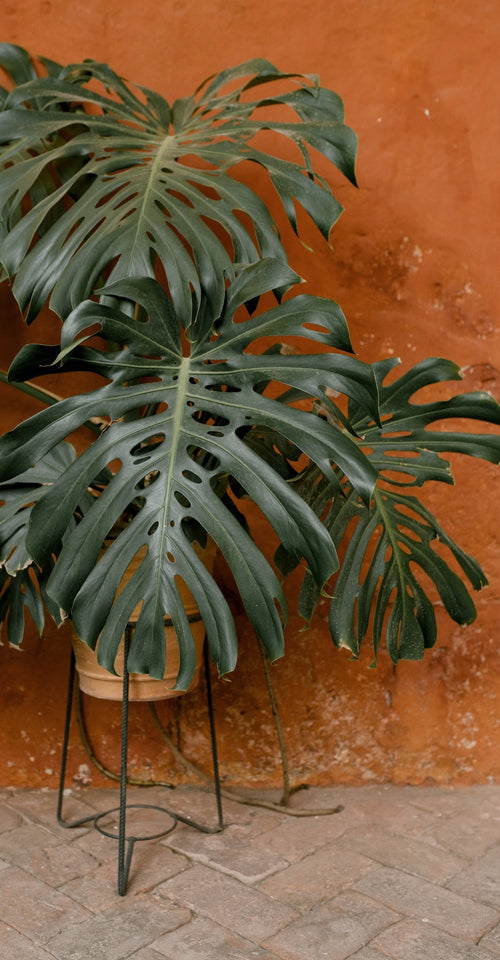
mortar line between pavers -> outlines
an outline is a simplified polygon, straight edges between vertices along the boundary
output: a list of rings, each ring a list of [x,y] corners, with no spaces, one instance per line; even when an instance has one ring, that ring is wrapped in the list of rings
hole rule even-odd
[[[468,946],[472,945],[480,946],[481,940],[487,936],[498,924],[498,920],[494,922],[490,928],[479,936],[477,940],[466,938],[456,933],[451,934],[430,920],[424,921],[422,919],[414,917],[405,914],[401,919],[392,923],[382,931],[380,931],[371,939],[374,941],[389,929],[401,922],[413,921],[413,922],[423,924],[424,922],[427,929],[434,930],[439,934],[444,934]],[[496,955],[486,947],[484,949],[491,953],[491,960],[495,960]],[[383,948],[376,944],[376,949],[380,951]],[[392,955],[387,954],[387,956],[392,958]],[[368,942],[365,946],[369,946]],[[350,960],[350,958],[345,959]]]
[[[349,884],[341,885],[333,895],[327,894],[319,899],[315,900],[313,905],[307,905],[303,907],[298,907],[285,901],[279,899],[279,897],[271,895],[265,891],[260,891],[268,898],[292,907],[292,909],[296,910],[301,918],[306,918],[308,914],[317,907],[325,905],[346,893],[352,892],[357,893],[361,896],[371,900],[375,903],[395,912],[398,912],[395,908],[375,899],[368,894],[354,889],[354,884],[358,883],[361,878],[357,877]],[[376,871],[380,869],[380,864],[374,861],[372,870]],[[372,871],[368,871],[363,877],[369,876]],[[260,890],[260,886],[258,885],[254,888]],[[261,883],[266,882],[263,879]],[[295,862],[292,866],[296,866]]]
[[[244,886],[254,889],[259,889],[259,884],[262,883],[270,877],[286,869],[292,864],[288,863],[286,867],[278,867],[270,869],[265,875],[258,875],[258,878],[254,880],[249,879],[245,880],[244,875],[223,866],[215,861],[189,855],[189,859],[193,866],[199,864],[223,874],[232,878]],[[276,900],[278,898],[271,898]]]
[[[180,899],[176,899],[175,889],[170,896],[162,894],[162,897],[177,906],[182,906],[190,910],[194,918],[205,918],[216,924],[233,936],[238,936],[253,944],[256,948],[263,949],[261,941],[254,939],[250,936],[237,931],[214,917],[211,913],[199,908],[186,907],[186,904]],[[243,883],[234,877],[229,877],[236,883],[241,886],[243,890],[258,890],[262,897],[280,906],[284,906],[296,914],[295,917],[283,921],[282,925],[277,926],[272,935],[273,937],[301,918],[300,912],[297,908],[284,903],[279,899],[259,890],[258,886],[254,886]],[[207,864],[194,864],[195,867],[199,865],[206,868]],[[277,960],[283,960],[278,955]]]
[[[33,817],[28,815],[25,811],[21,810],[14,806],[12,802],[6,801],[2,801],[5,806],[14,813],[21,818],[23,822],[36,826],[43,826],[41,821]]]
[[[474,858],[470,860],[464,856],[465,866],[458,868],[456,872],[447,877],[441,882],[437,880],[433,880],[421,873],[418,873],[402,864],[395,865],[365,852],[362,855],[374,863],[375,868],[386,867],[384,868],[398,870],[408,875],[435,885],[445,889],[449,889],[447,884],[460,874],[463,873],[480,858]],[[460,856],[453,850],[448,848],[443,844],[436,842],[436,846],[430,844],[429,849],[439,852],[440,851],[455,857]],[[397,835],[388,833],[388,837],[396,840],[401,839]],[[411,841],[419,842],[420,837],[411,837]]]
[[[21,817],[24,825],[31,825],[35,827],[40,828],[52,836],[60,836],[62,841],[70,845],[74,843],[79,839],[91,832],[92,827],[80,827],[73,831],[67,829],[61,836],[58,831],[61,829],[57,823],[56,815],[54,811],[54,830],[43,821],[30,814],[26,813],[24,810],[20,810],[9,801],[2,801],[6,807],[14,813]],[[12,831],[4,831],[5,834]],[[16,827],[12,830],[20,828]]]
[[[499,840],[495,840],[478,856],[475,855],[471,857],[462,850],[458,855],[455,848],[448,844],[444,839],[439,839],[438,844],[451,854],[460,856],[467,861],[468,866],[472,865],[479,859],[487,853],[494,847],[498,845]],[[430,835],[433,830],[441,823],[448,821],[452,821],[457,815],[457,813],[445,814],[435,818],[437,822],[433,825],[426,827],[420,836],[423,837]]]
[[[482,939],[489,935],[493,929],[495,929],[500,923],[500,911],[496,911],[498,912],[498,916],[497,920],[493,922],[490,928],[482,933],[479,938],[475,941],[476,945],[479,945]],[[473,902],[478,902],[477,900]],[[491,909],[496,909],[495,907]],[[484,949],[489,949],[488,947]],[[493,958],[493,952],[492,955]]]
[[[374,943],[376,939],[389,930],[401,923],[411,919],[405,915],[398,915],[398,918],[391,922],[385,927],[377,932],[371,939],[364,944],[362,948],[358,948],[344,960],[349,960],[362,950]],[[377,945],[375,945],[374,949],[381,953],[381,956],[387,956],[388,960],[397,960],[393,954],[387,954],[384,947],[382,952],[382,948]],[[366,894],[362,894],[365,896],[376,904],[380,905],[382,901],[378,901]],[[387,908],[385,904],[381,904],[387,909],[391,909],[395,913],[399,913],[393,908]],[[436,926],[435,930],[440,930]]]
[[[158,954],[158,960],[166,960],[163,954],[153,948],[152,944],[158,940],[159,936],[155,936],[150,942],[144,944],[140,947],[135,949],[128,955],[119,959],[122,960],[134,960],[135,956],[145,950],[151,950]],[[175,927],[168,931],[168,934],[180,929],[185,926],[189,926],[193,922],[194,916],[191,916],[188,920],[181,922]],[[54,960],[60,960],[56,956]],[[163,936],[161,933],[159,937]]]
[[[53,960],[61,960],[58,957],[45,947],[43,943],[33,940],[31,936],[27,935],[24,931],[20,930],[11,923],[2,920],[2,923],[9,929],[13,931],[21,936],[27,940],[34,950],[36,950],[40,948],[44,950],[48,958],[53,958]]]
[[[440,840],[439,843],[447,853],[451,853],[453,855],[457,855],[456,850],[452,846],[447,844],[445,840]],[[469,867],[475,863],[478,859],[480,858],[476,856],[470,857],[464,852],[459,853],[467,863]],[[430,827],[421,835],[424,836],[435,828]],[[485,853],[492,848],[488,847],[484,852]],[[495,846],[497,844],[494,842],[491,846]]]
[[[458,895],[480,906],[487,907],[497,913],[497,917],[493,920],[491,925],[488,929],[481,933],[478,939],[465,938],[460,934],[456,933],[452,933],[448,930],[439,926],[431,920],[424,920],[419,916],[412,914],[401,914],[401,919],[424,923],[440,932],[446,933],[467,944],[473,943],[478,945],[481,939],[489,934],[500,922],[500,912],[495,908],[469,897],[466,898],[462,895]],[[397,908],[392,905],[386,903],[382,900],[375,899],[372,895],[364,891],[356,891],[380,906],[381,905],[395,912],[399,912]],[[448,889],[432,882],[424,879],[424,882],[431,885],[440,887],[440,889],[446,890]],[[447,892],[454,893],[454,891],[448,891]],[[417,877],[419,880],[424,878]],[[392,870],[397,868],[388,868]],[[492,960],[494,959],[492,954]]]
[[[178,930],[183,926],[190,926],[194,921],[207,919],[213,925],[232,937],[236,937],[243,941],[251,947],[256,949],[265,951],[272,958],[276,960],[283,960],[283,958],[268,947],[263,947],[260,942],[246,935],[240,934],[219,921],[203,915],[194,913],[191,919],[185,923],[180,925],[174,929]],[[154,948],[154,944],[158,938],[155,938],[150,944],[146,945],[149,949],[153,950],[158,953],[158,960],[165,957]],[[231,957],[235,960],[248,960],[242,954],[237,956],[231,953]],[[121,960],[134,960],[135,953],[133,953],[126,958],[121,958]]]
[[[164,840],[160,841],[160,844],[178,854],[182,855],[196,863],[201,863],[207,866],[214,866],[222,872],[229,872],[230,868],[222,865],[211,852],[187,850],[182,846],[182,838],[180,845],[176,845],[176,836],[174,831],[170,837]],[[292,861],[287,860],[284,855],[276,854],[280,857],[275,866],[269,867],[269,873],[263,874],[258,874],[259,880],[264,880],[268,876],[293,865]],[[237,873],[238,877],[244,877],[244,874]],[[243,847],[243,840],[241,844]]]

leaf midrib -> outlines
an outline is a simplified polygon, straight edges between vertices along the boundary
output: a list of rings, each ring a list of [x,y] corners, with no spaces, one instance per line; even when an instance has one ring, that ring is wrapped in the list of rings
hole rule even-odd
[[[160,541],[160,557],[165,557],[165,542],[167,535],[169,520],[168,512],[172,494],[172,488],[175,478],[175,468],[176,456],[182,429],[184,406],[186,399],[190,371],[191,357],[182,357],[179,366],[179,378],[177,382],[177,396],[173,421],[173,426],[170,447],[169,465],[167,470]],[[157,571],[155,595],[155,609],[157,608],[160,597],[161,579],[161,565]]]
[[[129,253],[127,268],[127,275],[130,276],[136,248],[140,233],[140,229],[143,222],[146,218],[145,211],[149,202],[155,184],[157,180],[157,173],[160,166],[169,147],[176,138],[174,135],[166,135],[157,148],[155,157],[150,166],[150,170],[145,191],[144,191],[137,218],[136,225],[132,247]]]
[[[393,529],[388,512],[385,507],[383,496],[376,486],[373,492],[373,498],[382,520],[385,533],[390,543],[392,550],[392,559],[396,566],[400,583],[400,588],[403,592],[407,581],[404,569],[400,559],[401,551],[398,542],[397,536],[393,534]]]

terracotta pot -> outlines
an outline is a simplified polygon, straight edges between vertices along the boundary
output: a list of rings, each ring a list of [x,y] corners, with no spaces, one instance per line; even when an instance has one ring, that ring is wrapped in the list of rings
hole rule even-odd
[[[166,666],[163,680],[154,679],[144,674],[129,673],[129,701],[157,700],[182,696],[198,685],[203,656],[205,629],[192,595],[181,581],[179,589],[186,613],[189,618],[196,651],[196,666],[192,682],[187,690],[173,690],[179,669],[180,655],[174,628],[166,623],[165,630],[166,652]],[[73,632],[72,640],[81,691],[96,698],[114,700],[122,700],[123,676],[124,640],[121,641],[115,662],[115,669],[118,675],[112,674],[98,664],[96,652],[92,650]],[[198,551],[210,573],[214,564],[216,549],[215,544],[211,544],[205,551]],[[138,567],[144,555],[144,551],[138,554],[128,569],[123,582],[123,587]],[[141,607],[140,603],[134,610],[128,623],[136,623]]]

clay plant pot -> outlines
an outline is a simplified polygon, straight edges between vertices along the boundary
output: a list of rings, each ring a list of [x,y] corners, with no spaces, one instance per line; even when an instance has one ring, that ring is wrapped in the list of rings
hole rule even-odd
[[[129,701],[144,701],[159,700],[181,696],[195,688],[198,684],[203,657],[203,648],[205,636],[205,628],[202,620],[198,618],[198,609],[191,594],[183,582],[179,582],[179,591],[190,623],[196,650],[196,666],[192,682],[187,690],[174,690],[179,668],[180,656],[174,628],[166,622],[165,630],[166,652],[166,667],[162,680],[154,679],[144,674],[129,673]],[[123,692],[123,675],[124,639],[120,644],[115,662],[116,675],[112,674],[98,664],[96,651],[92,650],[73,632],[72,641],[80,687],[81,691],[96,698],[111,700],[121,700]],[[212,572],[215,558],[216,546],[212,543],[204,551],[199,551],[208,570]],[[129,579],[142,560],[143,554],[139,553],[128,569],[122,585]],[[141,606],[140,603],[132,613],[129,621],[130,625],[137,621]]]

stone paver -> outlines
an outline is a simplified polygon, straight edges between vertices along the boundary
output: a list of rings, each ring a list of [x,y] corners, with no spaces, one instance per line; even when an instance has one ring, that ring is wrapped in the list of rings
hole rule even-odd
[[[487,949],[463,941],[449,935],[433,925],[412,921],[403,921],[385,931],[373,941],[378,946],[391,957],[396,957],[400,960],[492,960],[492,955]]]
[[[35,824],[26,824],[0,836],[0,854],[9,862],[22,868],[52,886],[58,887],[65,882],[83,875],[96,867],[96,861],[73,845],[65,844],[47,829]]]
[[[10,808],[5,804],[0,804],[0,834],[11,830],[22,825],[22,818],[20,814]]]
[[[365,795],[364,788],[358,791],[352,790],[342,801],[345,807],[350,802],[354,805],[361,822],[385,828],[397,836],[412,837],[418,837],[433,828],[436,824],[436,813],[426,809],[422,809],[413,804],[402,802],[401,795],[397,787],[386,785],[369,788]]]
[[[289,817],[279,827],[273,826],[256,838],[254,847],[262,851],[272,851],[292,864],[300,860],[326,844],[342,836],[355,822],[359,822],[357,815],[352,816],[352,811],[344,810],[338,814],[322,817],[299,818]]]
[[[43,943],[60,930],[75,927],[89,916],[88,911],[75,902],[19,868],[12,867],[0,873],[0,899],[3,921],[36,942]]]
[[[354,885],[356,889],[411,917],[433,923],[450,934],[470,940],[476,940],[494,924],[499,916],[496,910],[454,893],[439,886],[394,869],[383,868],[377,871],[373,871]]]
[[[485,853],[492,847],[500,843],[500,801],[496,811],[477,810],[475,817],[468,811],[462,812],[455,816],[445,819],[439,819],[430,831],[432,837],[458,855],[473,860]]]
[[[71,842],[91,829],[89,825],[68,829],[58,824],[55,816],[56,802],[54,791],[23,790],[14,792],[8,790],[3,803],[14,813],[21,814],[26,821],[42,824],[52,833],[58,836],[66,842]],[[74,792],[69,790],[63,801],[63,819],[69,821],[83,818],[90,815],[94,812],[91,805],[87,801],[87,795],[82,791]]]
[[[494,953],[500,955],[500,923],[499,923],[480,940],[480,945],[483,946]]]
[[[155,950],[149,947],[138,950],[129,956],[128,960],[164,960],[161,954]]]
[[[333,844],[330,844],[268,879],[260,885],[260,889],[269,895],[298,908],[308,907],[324,900],[329,899],[369,871],[374,869],[374,863],[366,857]]]
[[[262,843],[257,848],[252,840],[235,837],[225,831],[215,835],[201,834],[187,826],[181,825],[163,842],[174,850],[187,856],[196,861],[210,865],[246,883],[254,884],[279,870],[288,866],[287,862]]]
[[[364,788],[340,787],[302,791],[291,802],[312,812],[310,817],[289,817],[282,812],[224,801],[225,832],[206,836],[180,824],[167,838],[135,844],[127,897],[117,896],[117,842],[99,834],[90,824],[69,831],[56,824],[56,792],[0,789],[0,957],[9,960],[331,960],[500,960],[500,786],[452,789],[369,784]],[[177,789],[129,790],[129,803],[160,804],[208,824],[214,820],[214,797],[207,790],[189,786]],[[71,789],[65,798],[64,815],[70,819],[117,806],[117,790]],[[137,809],[126,818],[131,828],[143,817],[147,827],[160,815]],[[339,814],[320,817],[315,811],[342,804]]]
[[[239,817],[237,821],[231,818],[226,808],[226,801],[224,801],[224,819],[225,825],[224,832],[231,836],[241,839],[255,838],[264,833],[268,836],[279,829],[281,823],[286,823],[291,819],[287,816],[283,817],[275,812],[264,809],[239,805],[233,803],[229,806],[234,810],[235,806],[239,806],[239,812],[245,811],[245,817]]]
[[[258,943],[292,921],[297,915],[295,911],[278,901],[266,896],[261,892],[238,882],[233,878],[203,866],[196,866],[156,888],[156,892],[162,896],[169,897],[199,914],[210,918],[242,936]]]
[[[139,950],[130,955],[130,958],[127,958],[127,960],[164,960],[164,957],[158,952],[150,947],[146,947]]]
[[[468,861],[454,854],[431,838],[424,836],[418,838],[395,836],[386,829],[366,827],[365,826],[349,830],[343,834],[339,845],[364,855],[381,864],[403,870],[433,882],[444,883],[462,870],[467,874]]]
[[[216,960],[270,960],[275,960],[275,955],[230,932],[221,926],[207,919],[195,918],[192,922],[162,937],[153,943],[152,948],[168,960]]]
[[[6,960],[53,960],[53,954],[46,952],[41,946],[35,946],[31,940],[0,921],[0,956]]]
[[[390,910],[354,892],[350,891],[317,907],[273,937],[264,942],[263,945],[276,952],[282,960],[318,960],[323,957],[329,960],[345,960],[369,941],[380,931],[397,920],[397,914]]]
[[[467,897],[474,899],[500,910],[500,845],[491,849],[473,865],[464,870],[448,882],[447,887],[452,890]]]
[[[483,784],[480,789],[481,799],[481,811],[478,810],[478,791],[475,786],[444,787],[440,788],[437,795],[435,786],[404,786],[406,800],[413,805],[431,812],[439,818],[446,817],[453,817],[460,813],[469,813],[476,819],[485,814],[498,815],[499,803],[498,785],[489,785]],[[435,801],[438,795],[438,802]]]
[[[152,939],[190,920],[189,911],[175,906],[171,903],[162,902],[153,897],[142,896],[134,898],[132,910],[125,900],[117,907],[113,907],[75,926],[60,932],[57,936],[50,939],[46,945],[58,960],[89,960],[89,945],[92,944],[91,960],[121,960],[129,957],[132,951],[150,943]]]
[[[352,954],[349,960],[383,960],[387,960],[387,954],[381,952],[370,946],[362,948],[359,952],[358,950],[355,954]]]
[[[149,803],[167,808],[183,816],[208,825],[214,825],[217,820],[217,813],[215,795],[211,790],[198,788],[191,786],[183,786],[172,790],[163,788],[129,788],[127,795],[128,803]],[[224,803],[224,820],[226,825],[244,823],[251,819],[258,810],[226,799]],[[109,799],[109,790],[103,790],[98,805],[95,809],[106,809],[105,802],[110,806]]]
[[[29,852],[33,847],[44,849],[51,845],[57,845],[59,841],[51,832],[37,824],[29,823],[24,824],[0,834],[0,853],[3,857],[20,866],[24,866],[24,863],[29,856]]]
[[[77,879],[72,880],[60,887],[60,892],[67,895],[95,913],[101,912],[121,899],[117,892],[117,845],[107,846],[106,839],[101,837],[101,852],[105,848],[105,857],[101,855],[101,861],[96,869]],[[152,890],[160,883],[176,875],[189,867],[189,860],[164,847],[149,843],[136,844],[131,865],[127,893],[131,895]],[[109,859],[112,852],[114,857]]]

